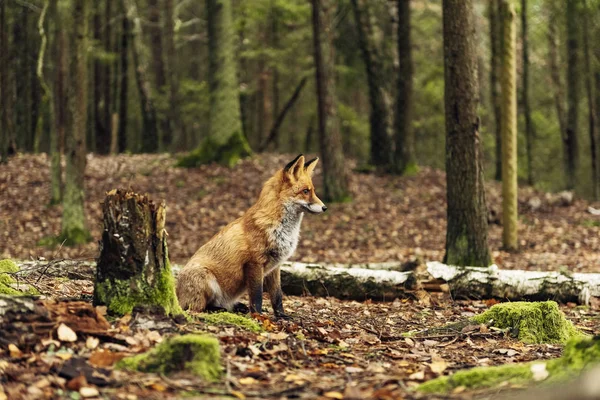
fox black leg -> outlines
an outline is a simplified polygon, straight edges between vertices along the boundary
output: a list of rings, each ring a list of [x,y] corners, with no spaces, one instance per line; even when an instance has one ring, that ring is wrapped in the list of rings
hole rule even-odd
[[[225,308],[213,305],[207,305],[205,309],[206,312],[211,313],[212,313],[224,312],[229,311]]]
[[[268,292],[273,310],[275,315],[276,319],[284,319],[289,320],[292,318],[286,314],[285,314],[282,301],[283,295],[281,288],[280,275],[280,270],[281,269],[277,268],[269,274],[265,279],[264,284],[264,290]]]
[[[250,312],[255,313],[262,313],[263,287],[263,273],[262,266],[248,265],[246,268],[246,275],[249,299],[250,301]]]

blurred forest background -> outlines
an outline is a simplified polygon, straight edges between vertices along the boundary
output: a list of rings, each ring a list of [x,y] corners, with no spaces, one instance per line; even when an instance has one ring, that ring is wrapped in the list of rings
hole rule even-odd
[[[209,14],[206,1],[174,0],[111,0],[90,2],[77,13],[78,1],[48,0],[1,0],[0,5],[1,109],[2,152],[50,152],[55,137],[59,149],[64,149],[64,132],[70,115],[78,113],[66,104],[71,80],[78,76],[86,82],[73,107],[87,107],[86,132],[88,151],[103,154],[111,152],[176,152],[194,148],[209,134]],[[398,33],[410,34],[408,42],[412,67],[411,125],[414,130],[414,159],[418,164],[444,169],[444,81],[441,1],[404,1],[327,0],[331,15],[324,30],[332,30],[335,53],[335,103],[345,156],[356,159],[359,166],[372,161],[369,118],[372,101],[378,101],[388,120],[383,129],[392,138],[398,76],[408,74],[400,68],[403,54],[399,54]],[[588,95],[600,103],[600,1],[523,0],[515,3],[518,14],[517,65],[519,76],[519,179],[545,190],[560,190],[569,186],[563,160],[567,146],[576,146],[577,170],[574,185],[580,195],[590,198],[593,194],[589,122],[597,111],[588,106]],[[235,58],[243,131],[252,149],[291,153],[318,152],[318,116],[314,74],[312,12],[308,0],[230,0],[232,40],[219,43]],[[474,1],[478,54],[481,130],[487,177],[498,177],[495,102],[498,95],[492,59],[499,36],[497,1]],[[87,35],[80,57],[85,57],[85,77],[71,71],[78,35]],[[523,45],[528,47],[529,96],[526,100],[522,95]],[[571,113],[575,113],[575,143],[563,139]],[[567,20],[566,3],[573,3],[577,11],[573,21]],[[567,70],[568,57],[575,57],[575,71]],[[276,123],[286,106],[290,106],[277,128]],[[372,91],[380,91],[376,100],[371,99]],[[526,113],[530,119],[530,128],[526,130]],[[268,140],[275,125],[276,135]]]

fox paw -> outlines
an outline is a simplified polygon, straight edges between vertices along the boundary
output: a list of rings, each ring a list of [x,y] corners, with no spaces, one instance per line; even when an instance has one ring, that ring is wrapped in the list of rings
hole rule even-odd
[[[250,311],[249,307],[242,303],[238,302],[239,303],[234,304],[233,308],[233,312],[243,314],[248,314]]]
[[[275,313],[275,317],[278,321],[280,319],[287,320],[291,320],[292,318],[292,317],[288,315],[283,312],[277,312]]]

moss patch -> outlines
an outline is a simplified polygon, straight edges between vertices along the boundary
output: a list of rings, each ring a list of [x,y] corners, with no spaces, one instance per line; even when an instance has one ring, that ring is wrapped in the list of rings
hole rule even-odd
[[[0,261],[0,294],[15,295],[35,295],[40,293],[36,289],[26,285],[29,289],[25,291],[21,291],[11,287],[19,282],[11,275],[19,271],[18,265],[13,261],[9,259],[0,260]]]
[[[136,305],[158,305],[163,307],[167,315],[180,315],[184,313],[179,304],[174,291],[175,284],[170,265],[167,264],[167,268],[160,272],[153,286],[149,285],[145,276],[134,277],[130,279],[121,280],[113,279],[108,279],[101,282],[96,282],[94,297],[101,303],[106,305],[109,312],[114,314],[123,315],[131,312]]]
[[[87,231],[76,228],[65,232],[64,231],[58,236],[47,236],[41,239],[37,243],[37,245],[43,247],[54,248],[60,245],[69,246],[76,246],[82,244],[89,243],[92,239],[92,235]]]
[[[549,376],[542,382],[547,383],[562,382],[578,374],[588,366],[600,362],[600,338],[596,337],[591,339],[578,337],[569,341],[564,349],[563,356],[557,359],[545,361],[537,361],[520,364],[506,365],[495,367],[479,367],[464,371],[460,371],[451,376],[440,377],[424,383],[417,387],[418,391],[426,393],[447,393],[458,387],[464,387],[468,389],[493,388],[506,382],[519,385],[526,385],[534,382],[531,365],[538,364],[545,364]]]
[[[176,166],[183,167],[196,167],[200,165],[207,164],[215,162],[232,168],[240,159],[251,155],[252,152],[245,138],[241,132],[234,132],[226,143],[220,144],[210,137],[204,140],[199,147],[187,155],[179,159]]]
[[[168,374],[172,372],[187,371],[210,381],[215,381],[221,376],[219,341],[212,336],[191,334],[169,338],[155,348],[143,354],[125,358],[116,363],[117,368],[143,372],[148,372]]]
[[[240,315],[228,312],[221,312],[219,313],[202,313],[197,316],[205,323],[213,325],[232,325],[237,326],[252,332],[258,333],[264,331],[260,324],[256,321],[250,318]]]
[[[475,323],[487,323],[491,320],[493,326],[503,329],[511,329],[521,341],[531,344],[550,343],[565,343],[573,337],[583,335],[573,325],[571,321],[567,320],[564,314],[559,308],[557,303],[553,301],[547,301],[545,302],[513,302],[497,304],[493,306],[488,310],[472,319]]]

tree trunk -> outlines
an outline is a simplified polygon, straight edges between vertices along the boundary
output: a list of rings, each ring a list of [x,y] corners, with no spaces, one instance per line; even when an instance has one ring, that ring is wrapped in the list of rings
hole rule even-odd
[[[503,31],[501,51],[501,76],[502,120],[501,124],[502,130],[502,181],[503,229],[503,247],[508,250],[514,250],[518,249],[517,226],[518,219],[517,214],[517,195],[518,191],[517,174],[517,107],[516,84],[516,42],[515,13],[512,4],[507,0],[501,0],[501,16]]]
[[[89,151],[107,155],[110,142],[110,137],[108,127],[105,123],[104,118],[104,105],[102,98],[104,94],[103,85],[104,81],[103,76],[104,69],[100,60],[94,58],[93,63],[93,74],[92,79],[93,97],[92,104],[90,109],[91,113],[90,118],[91,125],[89,141]],[[101,2],[95,2],[93,7],[93,40],[94,46],[102,47],[101,22]],[[109,51],[105,47],[103,51]]]
[[[64,20],[57,7],[57,0],[51,0],[50,6],[53,10],[54,20],[52,23],[53,37],[51,55],[54,59],[53,92],[54,125],[51,129],[50,144],[51,170],[51,204],[59,204],[63,198],[64,187],[62,177],[62,157],[64,150],[66,119],[66,106],[65,81],[67,74],[68,65],[66,43],[66,33],[61,28],[61,22]]]
[[[168,118],[170,122],[172,141],[169,145],[172,149],[185,149],[185,140],[181,126],[180,104],[179,93],[179,81],[176,70],[177,62],[177,54],[175,50],[174,4],[174,0],[164,0],[165,13],[164,18],[164,30],[165,64],[165,71],[168,88]]]
[[[534,182],[533,163],[532,159],[533,155],[533,142],[535,135],[535,129],[533,123],[529,98],[529,50],[528,27],[528,18],[527,14],[528,0],[521,0],[521,24],[522,60],[523,65],[522,80],[522,104],[525,120],[526,153],[527,161],[527,178],[528,184],[532,186]]]
[[[242,129],[241,113],[236,69],[234,31],[232,16],[232,0],[206,0],[208,29],[209,59],[209,84],[210,102],[209,125],[209,137],[204,140],[196,150],[179,161],[180,166],[190,167],[215,162],[229,166],[235,165],[239,159],[250,155],[251,151]]]
[[[412,61],[410,15],[410,0],[397,0],[398,17],[397,30],[397,35],[399,66],[398,72],[396,100],[396,113],[395,117],[396,131],[394,168],[397,173],[403,174],[407,172],[414,172],[416,169],[415,145],[414,130],[412,126],[412,114],[413,70]]]
[[[165,67],[163,49],[163,30],[161,22],[161,10],[158,0],[148,0],[151,46],[150,47],[152,56],[153,68],[156,91],[161,100],[165,98],[167,81]],[[159,135],[159,149],[162,151],[169,148],[173,138],[169,119],[166,113],[158,113]]]
[[[597,105],[595,99],[594,86],[595,88],[594,79],[595,81],[591,56],[591,51],[589,41],[589,36],[593,35],[589,25],[589,16],[592,11],[588,6],[587,0],[585,3],[585,9],[582,16],[583,17],[584,31],[583,38],[584,42],[585,72],[585,77],[586,91],[588,103],[588,129],[590,140],[592,179],[593,199],[600,200],[600,173],[597,154],[598,149],[597,136],[598,123],[596,119],[597,117]]]
[[[390,128],[388,123],[391,112],[386,97],[385,89],[389,83],[384,75],[383,66],[384,55],[379,50],[377,40],[375,36],[369,1],[365,0],[352,0],[353,7],[358,34],[359,44],[365,65],[369,90],[370,112],[370,126],[371,164],[388,168],[391,164],[391,149]],[[321,29],[325,32],[329,32],[331,28]]]
[[[473,8],[472,0],[443,0],[443,13],[446,135],[447,211],[447,228],[445,262],[455,265],[489,266],[491,260],[487,242],[487,210],[485,197],[482,154],[479,131],[479,118],[477,114],[478,96],[477,66]]]
[[[344,201],[349,198],[348,179],[344,157],[338,119],[336,109],[335,84],[334,30],[331,26],[335,10],[336,2],[331,0],[312,0],[312,17],[317,100],[320,153],[323,164],[323,185],[324,199],[331,202]]]
[[[135,306],[141,305],[162,307],[167,315],[183,314],[175,294],[174,280],[169,262],[165,226],[165,216],[166,212],[164,203],[157,206],[146,196],[123,190],[114,190],[108,193],[103,205],[103,218],[104,228],[100,255],[98,261],[94,283],[94,305],[106,305],[110,313],[123,315],[132,311]]]
[[[561,139],[563,146],[564,159],[567,160],[566,145],[566,121],[564,99],[565,98],[559,65],[559,49],[557,28],[553,21],[556,16],[556,13],[551,13],[548,23],[549,58],[550,74],[553,86],[553,92],[555,105],[560,132]]]
[[[111,73],[115,68],[112,66],[116,64],[114,61],[104,65],[102,72],[103,101],[104,107],[103,109],[104,113],[102,117],[104,126],[106,127],[106,136],[108,143],[105,144],[106,151],[110,152],[113,138],[112,117],[113,112],[112,89],[113,81],[111,77]],[[113,15],[112,7],[114,0],[105,0],[104,29],[104,33],[103,42],[105,50],[109,52],[117,52],[117,50],[113,48],[113,29],[112,31],[113,25],[112,21]]]
[[[11,135],[10,128],[11,127],[10,120],[12,116],[10,114],[11,106],[10,101],[11,97],[8,88],[10,80],[8,62],[8,57],[0,57],[0,163],[6,163],[8,159],[9,148]],[[0,54],[10,54],[8,39],[8,19],[6,13],[6,1],[0,2]]]
[[[147,73],[147,60],[143,59],[143,35],[141,23],[136,4],[131,0],[123,0],[127,13],[126,18],[128,18],[133,27],[132,42],[132,55],[135,73],[136,82],[140,99],[140,108],[142,119],[142,144],[141,151],[145,153],[157,152],[159,145],[159,136],[157,116],[151,85]]]
[[[277,123],[276,117],[279,117],[280,113],[279,84],[279,71],[277,65],[273,65],[272,68],[272,120]],[[271,0],[271,36],[272,46],[275,51],[279,51],[279,14],[275,1]],[[274,148],[279,151],[279,136],[275,135],[273,139]]]
[[[128,142],[127,138],[128,106],[128,89],[129,85],[128,78],[128,69],[130,33],[130,19],[124,16],[122,19],[122,24],[120,56],[120,67],[119,90],[119,126],[118,130],[119,134],[118,145],[119,152],[124,152],[131,146]],[[122,12],[125,14],[127,10],[124,3],[122,3]]]
[[[76,1],[73,6],[70,24],[72,27],[70,53],[70,63],[68,95],[69,114],[66,132],[66,168],[65,191],[63,201],[62,232],[60,238],[67,245],[74,245],[87,242],[90,237],[86,227],[84,208],[84,175],[86,164],[86,138],[88,95],[87,63],[88,41],[88,11],[89,3],[84,1]]]
[[[566,12],[567,24],[567,97],[568,105],[566,133],[565,137],[566,157],[567,189],[574,190],[576,183],[576,177],[578,162],[578,109],[580,96],[578,75],[579,71],[579,51],[578,34],[579,14],[577,9],[579,2],[578,0],[567,0]]]
[[[495,144],[496,155],[495,164],[495,180],[502,181],[502,158],[501,145],[502,141],[501,120],[501,105],[500,96],[499,73],[500,62],[499,57],[499,53],[501,42],[501,24],[499,20],[499,0],[489,0],[490,47],[491,49],[490,70],[490,87],[491,103],[493,111],[494,120]]]

